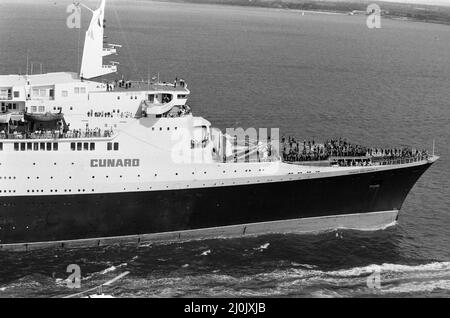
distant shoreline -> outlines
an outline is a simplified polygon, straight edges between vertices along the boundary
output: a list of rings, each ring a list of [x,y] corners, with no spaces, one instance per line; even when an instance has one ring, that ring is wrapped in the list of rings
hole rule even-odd
[[[372,0],[373,1],[363,0],[333,1],[309,0],[213,0],[156,0],[163,2],[193,3],[198,4],[206,4],[228,6],[255,7],[261,8],[285,10],[300,12],[310,12],[320,14],[366,15],[367,6],[372,3],[378,4],[381,9],[381,17],[395,20],[416,22],[433,23],[437,24],[450,25],[450,7],[425,5],[416,5],[400,3],[394,3]]]

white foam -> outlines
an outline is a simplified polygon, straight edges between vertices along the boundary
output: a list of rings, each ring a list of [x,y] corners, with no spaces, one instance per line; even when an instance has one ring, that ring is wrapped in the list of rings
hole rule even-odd
[[[207,250],[203,252],[200,254],[203,256],[209,255],[211,252],[211,250]]]
[[[113,271],[117,270],[117,269],[127,265],[127,263],[123,263],[121,264],[120,264],[116,266],[112,266],[100,272],[100,274],[102,274],[103,275]]]
[[[112,267],[107,268],[99,273],[102,274],[102,275],[107,273],[110,272],[115,271],[117,268],[114,266],[110,266]]]
[[[394,264],[386,263],[379,265],[374,264],[362,267],[356,267],[351,269],[326,272],[329,275],[346,277],[355,276],[359,276],[377,271],[382,272],[398,273],[415,272],[438,271],[450,271],[450,262],[435,262],[421,265],[410,265]]]
[[[267,249],[270,245],[270,243],[266,243],[262,245],[257,248],[254,249],[257,250],[261,251]]]

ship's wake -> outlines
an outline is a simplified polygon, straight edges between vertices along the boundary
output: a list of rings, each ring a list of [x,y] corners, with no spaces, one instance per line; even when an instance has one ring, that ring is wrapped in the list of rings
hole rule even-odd
[[[209,274],[165,277],[160,277],[151,275],[144,278],[135,279],[127,282],[132,285],[120,296],[159,297],[192,296],[197,297],[353,297],[357,296],[382,297],[398,297],[428,294],[437,295],[450,295],[450,262],[435,262],[420,265],[385,264],[330,271],[317,270],[315,265],[297,264],[292,268],[251,275],[238,276],[223,274],[219,270]]]

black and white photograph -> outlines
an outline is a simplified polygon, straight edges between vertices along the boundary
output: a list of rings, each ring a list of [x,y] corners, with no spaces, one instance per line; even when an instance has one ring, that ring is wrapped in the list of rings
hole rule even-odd
[[[136,298],[178,302],[170,306],[175,315],[252,316],[277,313],[269,301],[305,298],[450,298],[450,0],[4,0],[0,4],[0,298]]]

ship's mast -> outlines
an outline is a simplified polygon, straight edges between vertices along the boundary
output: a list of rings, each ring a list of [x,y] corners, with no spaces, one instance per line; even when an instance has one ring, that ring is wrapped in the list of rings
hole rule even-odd
[[[104,21],[105,4],[106,0],[102,0],[100,5],[96,10],[92,10],[83,4],[80,4],[92,12],[92,18],[88,29],[86,32],[81,66],[80,71],[80,77],[87,79],[109,74],[112,73],[117,72],[117,63],[114,63],[103,65],[103,57],[112,54],[116,54],[116,47],[121,47],[118,45],[108,45],[108,47],[103,47],[104,31]]]

